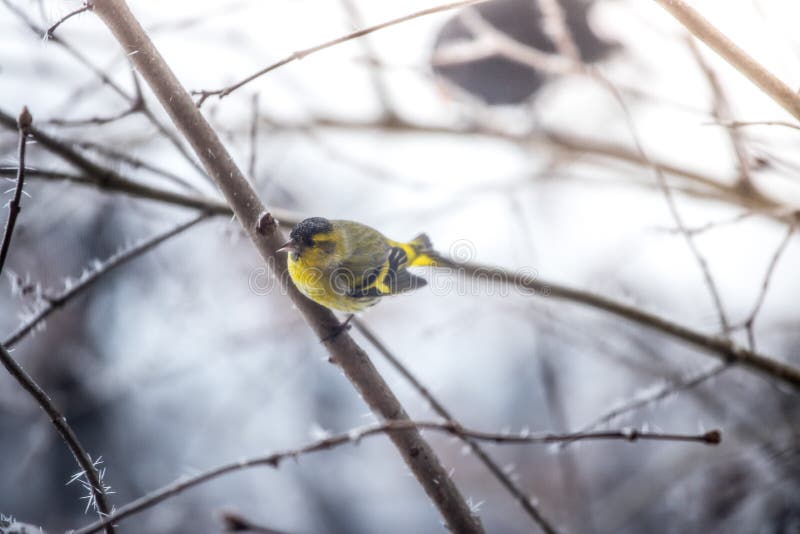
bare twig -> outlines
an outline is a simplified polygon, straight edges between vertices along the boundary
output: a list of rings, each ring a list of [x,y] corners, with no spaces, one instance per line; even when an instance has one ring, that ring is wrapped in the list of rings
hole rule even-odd
[[[691,253],[699,267],[717,313],[723,335],[727,337],[730,331],[730,327],[719,290],[709,268],[707,261],[695,243],[693,235],[688,231],[678,210],[676,202],[662,169],[651,161],[645,150],[639,135],[632,115],[622,95],[612,82],[596,69],[592,69],[593,77],[600,85],[606,88],[619,104],[638,153],[641,158],[653,171],[667,203],[671,215],[680,232],[683,236]]]
[[[693,330],[643,310],[597,294],[543,280],[535,280],[506,269],[474,263],[463,265],[456,262],[443,264],[469,276],[491,276],[522,291],[551,296],[595,308],[682,340],[695,347],[725,360],[731,360],[800,388],[800,370],[770,357],[732,344],[725,340]],[[83,157],[66,144],[32,127],[31,134],[42,146],[85,171],[85,176],[68,175],[64,173],[28,170],[28,176],[72,181],[81,185],[88,185],[169,204],[202,210],[215,215],[231,215],[230,207],[215,200],[190,196],[136,183]],[[577,150],[590,150],[599,155],[624,158],[635,162],[640,159],[635,153],[623,148],[579,140],[568,137],[560,137],[555,140],[562,147]],[[342,123],[322,120],[320,124],[327,127],[408,129],[412,128],[418,131],[456,135],[467,135],[470,131],[411,124]],[[303,214],[274,208],[272,212],[282,225],[290,227],[304,218]],[[15,119],[0,110],[0,125],[15,129]],[[666,163],[657,165],[666,172],[682,172],[678,169],[665,168]],[[792,219],[783,215],[770,215],[782,221]],[[511,137],[508,139],[523,142],[525,138]],[[491,131],[478,130],[485,135],[494,135]]]
[[[752,310],[747,319],[742,323],[747,333],[750,350],[756,350],[755,343],[754,324],[765,300],[769,285],[780,258],[787,247],[796,227],[793,223],[788,229],[784,237],[773,254],[769,263],[762,282],[760,292],[756,302]]]
[[[221,99],[250,82],[265,74],[294,61],[298,61],[312,54],[353,39],[361,37],[382,29],[428,15],[482,2],[487,0],[462,0],[425,9],[397,18],[349,33],[345,35],[308,48],[296,51],[276,62],[231,85],[215,90],[204,90],[192,91],[192,94],[198,96],[197,107],[201,107],[209,97],[216,96]]]
[[[344,373],[376,415],[385,420],[409,420],[405,410],[372,364],[367,355],[341,327],[339,322],[331,311],[306,298],[291,284],[287,284],[285,256],[276,252],[284,242],[275,220],[269,213],[224,146],[153,44],[123,0],[93,0],[94,11],[112,32],[175,124],[189,142],[208,173],[222,191],[240,223],[251,239],[270,270],[277,278],[318,338],[323,341],[332,362],[340,365]],[[430,446],[413,426],[403,430],[390,433],[390,437],[408,466],[452,530],[467,533],[483,533],[483,528]]]
[[[10,246],[13,233],[17,218],[21,209],[21,200],[23,191],[26,167],[25,164],[26,144],[32,121],[31,115],[26,107],[23,107],[17,119],[18,135],[18,164],[16,178],[16,182],[12,199],[8,202],[9,212],[4,231],[2,243],[0,246],[0,273],[2,273]]]
[[[713,98],[712,115],[717,122],[728,120],[733,116],[728,99],[722,86],[715,72],[703,57],[701,52],[693,39],[689,36],[687,39],[688,45],[698,65],[705,76],[711,89]],[[738,185],[746,190],[753,187],[750,171],[750,162],[741,132],[735,128],[727,128],[733,151],[738,161],[739,175]]]
[[[5,345],[0,345],[0,361],[11,375],[31,396],[47,415],[58,433],[64,441],[82,470],[90,489],[92,500],[96,506],[96,510],[101,520],[108,517],[112,510],[107,500],[106,489],[95,464],[86,450],[81,444],[74,431],[46,393],[9,353]],[[102,527],[109,534],[113,534],[115,530],[110,522]]]
[[[771,73],[721,32],[683,0],[654,0],[674,17],[696,37],[702,41],[716,52],[724,59],[797,119],[800,119],[800,95]]]
[[[250,152],[248,160],[248,175],[252,183],[256,184],[256,165],[258,150],[258,136],[259,114],[259,93],[254,93],[252,99],[252,116],[249,135],[250,139]]]
[[[533,499],[525,494],[480,445],[475,439],[462,435],[458,435],[475,455],[481,461],[531,518],[543,531],[549,534],[554,534],[559,531],[544,516],[534,503]],[[394,354],[388,349],[362,319],[357,318],[352,321],[354,325],[378,351],[418,392],[430,405],[432,409],[449,423],[456,424],[455,418],[444,406]]]
[[[558,53],[576,63],[581,63],[581,57],[579,49],[567,25],[563,8],[559,0],[538,0],[538,4],[542,15],[542,28],[553,44]]]
[[[683,341],[694,347],[724,360],[729,360],[758,371],[800,389],[800,371],[792,366],[770,357],[731,343],[727,340],[696,331],[646,311],[607,297],[545,280],[535,279],[509,269],[475,263],[463,264],[446,260],[442,265],[471,277],[483,276],[514,287],[523,293],[550,296],[590,307],[625,319]],[[57,172],[28,170],[28,176],[71,181],[77,184],[97,187],[163,203],[202,210],[212,214],[230,216],[232,212],[228,206],[215,200],[189,196],[135,183],[118,175],[110,175],[111,171],[98,167],[98,171],[82,176],[71,175]],[[273,213],[281,225],[290,228],[306,216],[286,210],[272,209]],[[59,150],[70,147],[53,145]],[[0,125],[4,116],[0,111]]]
[[[61,46],[65,51],[88,69],[104,84],[133,106],[136,104],[137,98],[141,98],[141,92],[131,95],[124,89],[103,69],[92,63],[83,53],[59,36],[52,35],[49,41]],[[205,176],[203,170],[175,134],[164,126],[147,106],[143,104],[140,111],[152,125],[174,146],[187,162],[201,174]],[[33,32],[39,37],[47,31],[36,24],[28,17],[26,13],[9,0],[0,0],[16,16]],[[91,9],[91,2],[84,3]]]
[[[752,126],[778,126],[785,127],[797,130],[800,130],[800,125],[782,121],[741,121],[729,120],[725,121],[721,120],[713,124],[735,129]]]
[[[138,104],[134,104],[126,109],[112,115],[106,116],[96,116],[83,119],[64,119],[54,118],[43,122],[46,124],[62,127],[80,127],[92,125],[105,125],[117,121],[141,111]]]
[[[584,426],[578,431],[583,432],[591,431],[622,416],[650,405],[681,391],[693,388],[725,371],[730,368],[730,364],[724,362],[714,365],[708,369],[694,375],[678,379],[648,394],[632,400],[610,410]]]
[[[518,144],[527,150],[532,143],[541,143],[560,149],[596,157],[609,159],[637,165],[647,165],[636,151],[621,145],[601,140],[582,137],[554,131],[545,131],[538,134],[513,134],[482,126],[462,128],[409,122],[401,119],[394,121],[349,122],[338,119],[318,118],[308,123],[296,124],[276,123],[274,119],[262,117],[267,125],[306,132],[312,128],[343,129],[362,131],[379,130],[460,136],[488,136]],[[764,214],[777,221],[789,223],[791,219],[784,214],[790,211],[786,206],[755,191],[743,196],[741,190],[726,184],[724,180],[710,177],[695,171],[656,159],[651,156],[651,162],[659,167],[663,172],[701,185],[710,191],[702,197],[736,204],[749,210]],[[70,143],[33,129],[32,134],[41,143],[47,143],[45,148],[98,178],[104,178],[96,184],[107,190],[117,190],[116,180],[107,180],[103,177],[121,176],[117,172],[107,169],[103,170],[70,148]],[[169,198],[161,200],[159,191],[150,189],[141,191],[125,191],[137,196],[170,202]],[[178,195],[176,204],[207,209],[216,212],[214,207],[197,205],[197,200]],[[16,130],[14,117],[0,110],[0,125]],[[129,184],[122,183],[122,188],[127,189]],[[222,207],[229,214],[230,209]],[[282,220],[274,211],[273,215]]]
[[[29,170],[28,175],[46,178],[52,176],[58,179],[68,179],[77,183],[94,185],[99,188],[126,193],[134,196],[151,199],[206,211],[217,214],[231,214],[230,207],[213,199],[185,195],[138,183],[126,178],[116,171],[93,162],[78,151],[74,149],[70,143],[50,135],[33,126],[30,129],[30,135],[41,146],[85,173],[83,177],[71,177],[62,173],[40,173]],[[15,119],[0,109],[0,125],[16,129],[16,123]]]
[[[48,39],[53,37],[55,31],[58,27],[69,19],[88,10],[92,8],[87,4],[85,2],[83,6],[71,12],[64,16],[55,23],[48,28],[45,35]]]
[[[659,185],[665,197],[672,217],[685,239],[690,250],[701,270],[719,318],[722,330],[727,335],[730,328],[717,286],[711,274],[706,260],[697,247],[692,236],[686,229],[662,169],[651,160],[645,151],[640,139],[632,116],[622,95],[613,83],[597,69],[586,66],[580,60],[580,56],[564,17],[558,0],[546,0],[542,8],[546,28],[557,49],[565,55],[570,66],[566,70],[584,74],[609,91],[621,107],[639,157],[644,163],[654,171]],[[525,56],[540,56],[541,52],[504,34],[493,27],[474,10],[469,10],[473,31],[476,35],[487,34],[495,40],[498,51],[510,58],[520,57],[519,61],[524,63]],[[530,64],[535,68],[545,68],[540,59],[536,59],[536,64]]]
[[[90,150],[105,157],[122,162],[135,169],[143,169],[148,171],[153,174],[163,177],[181,187],[195,192],[199,191],[197,187],[184,178],[173,172],[155,165],[148,161],[138,158],[120,150],[94,142],[86,141],[79,141],[74,144],[81,149]]]
[[[741,213],[725,219],[713,221],[694,227],[689,227],[685,229],[690,235],[695,236],[705,233],[709,231],[723,226],[736,224],[756,215],[756,213],[748,211],[745,211]],[[676,228],[659,228],[659,230],[671,233],[680,233],[680,229]]]
[[[468,429],[450,422],[442,423],[436,422],[404,420],[406,421],[390,421],[328,437],[298,448],[226,464],[199,474],[179,480],[117,509],[110,517],[77,530],[73,534],[89,534],[98,530],[106,523],[116,522],[142,511],[191,488],[223,475],[249,468],[263,466],[278,468],[283,460],[296,459],[307,454],[331,449],[346,444],[357,444],[364,438],[386,433],[391,436],[393,432],[410,428],[431,430],[498,444],[545,444],[569,441],[619,440],[632,442],[642,440],[673,441],[713,445],[719,444],[721,440],[721,433],[718,429],[695,435],[646,432],[628,428],[627,429],[588,433],[546,434],[530,434],[525,432],[515,435],[504,433],[486,432]]]
[[[518,145],[527,151],[533,146],[540,145],[600,158],[605,158],[635,165],[651,167],[636,150],[623,145],[605,140],[576,135],[556,130],[545,130],[520,133],[513,133],[483,124],[474,124],[468,127],[455,127],[444,125],[418,123],[400,119],[393,122],[379,121],[349,121],[336,118],[318,117],[306,122],[298,123],[279,122],[272,118],[264,117],[266,124],[285,130],[306,130],[310,128],[338,130],[367,131],[377,130],[400,133],[409,132],[432,135],[464,136],[468,137],[483,136],[507,141]],[[699,184],[710,190],[704,197],[739,205],[747,209],[767,214],[776,220],[788,223],[788,217],[773,217],[772,211],[788,209],[785,205],[754,190],[744,195],[740,189],[727,184],[725,178],[718,179],[688,168],[650,156],[650,162],[658,166],[664,173]]]
[[[396,113],[390,95],[388,87],[382,74],[380,61],[370,38],[358,39],[366,58],[368,74],[376,96],[381,108],[381,112],[384,120],[392,120],[396,119]],[[340,0],[352,24],[353,29],[365,26],[364,22],[355,0]]]
[[[457,63],[463,61],[474,61],[476,52],[480,55],[487,55],[500,54],[506,58],[540,71],[552,74],[564,74],[581,71],[582,64],[556,54],[552,54],[527,45],[513,38],[495,27],[489,22],[475,9],[465,9],[459,15],[460,20],[476,39],[472,43],[451,45],[432,59],[437,64]]]
[[[66,287],[58,294],[45,296],[45,305],[37,311],[10,335],[3,343],[6,347],[12,347],[33,330],[55,311],[69,302],[75,297],[83,292],[104,276],[131,260],[136,258],[172,237],[190,228],[196,224],[208,218],[208,214],[204,213],[165,232],[158,234],[112,256],[84,275],[76,282]]]
[[[441,258],[438,265],[454,269],[458,274],[490,280],[514,286],[524,294],[540,295],[579,303],[623,317],[637,324],[653,329],[681,340],[692,346],[726,361],[744,366],[791,385],[800,391],[800,369],[791,365],[737,345],[724,338],[706,335],[655,315],[643,310],[587,291],[579,290],[544,280],[537,279],[528,273],[511,271],[506,269],[474,263],[460,264],[454,261]]]

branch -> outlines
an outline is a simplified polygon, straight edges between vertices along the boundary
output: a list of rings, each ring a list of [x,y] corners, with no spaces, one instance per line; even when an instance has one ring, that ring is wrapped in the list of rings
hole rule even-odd
[[[800,389],[800,371],[772,358],[688,328],[640,309],[597,294],[543,280],[538,281],[527,278],[507,269],[473,263],[463,265],[456,262],[446,262],[442,264],[471,276],[496,276],[498,280],[515,287],[524,292],[538,292],[598,309],[683,340],[698,349],[713,354],[722,359],[735,361]],[[114,191],[169,204],[202,210],[215,215],[231,215],[231,209],[223,203],[211,199],[186,195],[136,183],[113,171],[92,162],[63,142],[31,127],[31,135],[42,146],[85,171],[87,176],[77,176],[54,172],[27,170],[28,176],[72,181],[81,185],[93,185],[105,190]],[[606,157],[618,158],[641,164],[639,156],[623,147],[551,133],[549,138],[558,145],[571,150],[582,150]],[[317,123],[326,127],[340,127],[362,129],[387,128],[440,134],[469,135],[471,131],[407,123],[389,124],[367,123],[342,123],[320,119]],[[290,227],[305,218],[299,213],[273,208],[272,212],[283,226]],[[725,188],[714,181],[685,170],[653,162],[667,173],[685,173],[688,178]],[[525,142],[525,136],[514,136],[487,130],[476,130],[476,134],[495,135],[520,143]],[[0,125],[16,129],[16,121],[0,109]],[[792,212],[787,215],[769,215],[778,220],[791,222],[795,218]],[[760,202],[772,202],[765,198],[757,201],[763,210],[768,207]],[[774,209],[781,206],[773,203],[768,205]]]
[[[800,126],[795,124],[783,121],[740,121],[731,120],[727,121],[718,121],[715,123],[728,128],[732,128],[734,129],[751,126],[780,126],[798,130],[800,130]]]
[[[557,534],[557,530],[543,515],[541,511],[536,507],[532,499],[527,496],[479,444],[476,440],[464,435],[459,435],[459,437],[507,490],[539,527],[548,534]],[[370,328],[360,319],[355,318],[352,323],[378,351],[428,402],[434,411],[448,422],[455,425],[456,421],[453,416],[444,406],[378,338]]]
[[[452,423],[444,423],[406,420],[402,421],[394,420],[332,436],[316,441],[302,447],[222,465],[204,472],[175,482],[121,507],[106,519],[76,530],[73,534],[89,534],[98,530],[106,523],[113,523],[151,507],[190,488],[197,486],[220,476],[252,467],[267,466],[277,469],[282,461],[288,459],[296,459],[307,454],[331,449],[346,444],[358,444],[363,438],[385,433],[391,436],[399,430],[412,429],[426,429],[498,444],[547,444],[571,441],[619,440],[632,442],[641,440],[672,441],[714,445],[721,443],[721,431],[715,430],[696,435],[674,434],[639,431],[635,429],[627,429],[588,433],[546,434],[529,435],[526,431],[516,435],[471,430]]]
[[[136,258],[172,237],[177,235],[206,219],[209,215],[204,213],[163,233],[156,235],[112,256],[87,274],[82,275],[78,282],[67,286],[60,294],[45,296],[45,305],[13,332],[3,343],[6,347],[12,347],[38,326],[55,311],[86,290],[103,277],[129,261]]]
[[[285,255],[274,252],[283,245],[283,238],[274,218],[268,212],[222,143],[164,60],[123,0],[93,0],[94,11],[112,32],[180,131],[189,142],[208,173],[220,188],[240,223],[248,234],[270,270],[282,284],[287,284]],[[342,333],[339,322],[331,311],[302,296],[292,284],[285,287],[294,304],[329,352],[331,361],[339,365],[373,412],[384,420],[409,420],[405,410],[379,374],[365,353],[346,332]],[[467,533],[482,533],[482,527],[431,448],[414,427],[389,434],[405,461],[443,517],[452,531]]]
[[[517,144],[527,149],[531,143],[538,142],[560,149],[642,166],[647,165],[636,152],[622,145],[553,131],[545,131],[540,135],[514,134],[482,126],[470,128],[456,128],[445,126],[415,123],[399,119],[395,121],[350,122],[335,119],[317,118],[313,122],[300,124],[277,124],[271,119],[263,119],[271,126],[306,131],[312,127],[358,130],[381,130],[427,134],[466,136],[481,135],[500,139]],[[34,128],[30,134],[53,153],[88,173],[91,180],[79,179],[72,180],[85,185],[92,183],[103,189],[127,193],[138,197],[221,213],[230,214],[230,208],[213,200],[186,196],[146,186],[140,186],[131,180],[124,178],[116,171],[95,164],[73,149],[70,144]],[[754,190],[743,196],[741,190],[698,172],[650,157],[651,161],[664,172],[699,184],[710,189],[711,198],[735,204],[766,215],[775,220],[784,223],[790,223],[790,218],[786,215],[791,209]],[[16,122],[12,116],[0,110],[0,125],[16,131]],[[272,213],[281,221],[292,216],[287,212],[282,213],[273,208]]]
[[[722,339],[696,331],[656,315],[613,299],[587,291],[562,285],[546,280],[535,280],[508,269],[475,263],[463,264],[446,260],[440,264],[471,277],[484,276],[516,288],[524,293],[536,293],[584,305],[625,319],[675,338],[680,339],[705,353],[709,353],[723,360],[744,365],[800,389],[800,370],[752,350],[748,350]],[[56,172],[27,170],[28,176],[61,180],[65,179],[81,185],[94,185],[106,190],[116,191],[138,197],[174,205],[199,209],[214,215],[231,215],[230,207],[210,199],[189,196],[135,183],[120,176],[104,181],[99,178],[112,172],[99,167],[98,174],[89,176],[75,176]],[[290,228],[305,217],[300,214],[287,210],[272,209],[280,225]],[[0,124],[4,116],[0,111]]]
[[[105,70],[96,66],[76,48],[60,37],[51,34],[49,41],[61,46],[64,50],[93,73],[104,84],[133,106],[141,100],[141,112],[147,119],[179,152],[189,164],[205,177],[203,170],[174,133],[167,129],[143,101],[141,94],[137,89],[136,94],[131,95],[109,76]],[[45,29],[38,26],[18,7],[9,0],[0,0],[13,13],[34,33],[38,36],[48,33]],[[92,6],[91,2],[86,1],[85,4],[90,11]],[[134,84],[136,87],[136,81],[134,77]]]
[[[112,510],[107,500],[106,488],[96,467],[89,454],[81,444],[76,434],[46,393],[9,353],[5,345],[0,345],[0,361],[12,376],[31,396],[47,415],[58,433],[64,441],[82,470],[88,484],[91,494],[90,502],[94,502],[97,512],[101,519],[109,517]],[[114,526],[110,523],[102,526],[107,534],[114,534]]]
[[[50,39],[54,37],[54,32],[58,27],[69,19],[75,16],[91,9],[91,7],[85,2],[83,6],[71,12],[64,16],[55,23],[48,28],[45,35],[46,38]]]
[[[381,62],[377,53],[369,38],[358,40],[365,55],[367,71],[375,94],[381,109],[381,113],[384,120],[397,120],[397,114],[390,95],[388,86],[383,76]],[[351,23],[351,28],[356,28],[364,26],[364,22],[359,9],[354,0],[339,0],[346,12]]]
[[[90,150],[100,155],[126,164],[135,169],[143,169],[162,177],[185,189],[195,192],[199,192],[199,189],[189,181],[169,170],[159,167],[148,161],[131,155],[125,152],[99,143],[88,141],[79,141],[74,145],[84,150]]]
[[[60,179],[66,179],[84,185],[93,185],[101,189],[119,192],[142,198],[146,198],[185,207],[193,208],[216,214],[231,214],[230,208],[225,204],[212,199],[182,194],[135,182],[112,169],[95,163],[76,150],[71,143],[52,136],[33,126],[29,129],[29,135],[41,146],[83,172],[85,176],[77,176],[56,172],[42,172],[28,169],[27,174],[32,177]],[[11,116],[0,109],[0,125],[16,129],[16,120]]]
[[[460,264],[449,259],[441,258],[438,263],[443,267],[454,269],[459,274],[486,279],[515,287],[524,294],[537,294],[582,304],[622,317],[635,323],[679,339],[704,352],[711,354],[724,361],[740,365],[749,369],[756,370],[800,390],[800,369],[793,366],[737,345],[724,338],[706,335],[643,310],[597,294],[543,280],[537,280],[528,273],[511,271],[503,268],[472,263]]]
[[[755,350],[755,345],[754,324],[764,302],[767,294],[772,276],[783,253],[789,243],[790,239],[796,228],[793,223],[788,229],[784,237],[773,254],[768,266],[762,282],[758,298],[750,314],[743,324],[748,336],[749,346],[752,350]]]
[[[712,116],[719,123],[731,119],[732,115],[730,104],[721,83],[713,69],[705,60],[695,41],[687,36],[687,40],[691,53],[707,80],[713,96]],[[726,128],[729,136],[734,154],[738,161],[739,173],[738,185],[745,190],[753,188],[750,170],[750,164],[747,151],[740,131],[736,128]]]
[[[579,432],[587,432],[629,413],[643,408],[681,391],[693,388],[729,369],[730,365],[726,363],[718,363],[708,369],[694,375],[680,378],[646,395],[631,400],[606,412],[581,428]],[[562,445],[567,446],[568,442]]]
[[[637,151],[642,160],[653,170],[658,184],[663,193],[670,213],[679,231],[684,238],[691,253],[699,267],[717,313],[723,334],[727,337],[730,331],[730,327],[719,290],[708,265],[707,261],[694,240],[694,236],[689,232],[677,207],[673,192],[670,188],[662,169],[652,161],[646,151],[639,135],[632,115],[622,95],[610,80],[595,70],[595,79],[602,86],[606,87],[619,104],[626,121]]]
[[[197,102],[198,109],[210,96],[217,96],[221,99],[250,82],[267,73],[294,61],[300,60],[310,55],[331,47],[369,34],[382,29],[424,16],[486,1],[487,0],[462,0],[425,9],[394,19],[353,32],[312,47],[296,51],[247,77],[233,84],[217,90],[204,90],[192,91],[192,94],[200,97]]]
[[[538,2],[542,17],[542,27],[545,33],[553,44],[558,53],[576,63],[582,62],[579,49],[572,35],[566,22],[565,13],[560,0],[539,0]]]
[[[0,272],[1,274],[7,257],[17,217],[21,209],[21,199],[23,191],[25,172],[25,163],[26,143],[32,121],[32,116],[24,105],[17,120],[18,134],[18,165],[16,177],[16,183],[14,191],[14,196],[8,204],[9,208],[9,213],[4,232],[2,243],[0,246]]]
[[[654,0],[674,17],[695,36],[711,48],[736,69],[797,119],[800,119],[800,96],[788,86],[771,73],[704,18],[693,8],[682,0]]]

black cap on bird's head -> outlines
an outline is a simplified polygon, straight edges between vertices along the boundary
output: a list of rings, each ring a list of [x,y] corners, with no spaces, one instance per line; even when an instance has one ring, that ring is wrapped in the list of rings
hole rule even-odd
[[[330,232],[333,228],[332,223],[327,219],[320,217],[313,217],[304,220],[297,224],[290,232],[290,240],[281,247],[277,252],[288,250],[298,252],[304,248],[313,245],[313,237],[321,233]]]

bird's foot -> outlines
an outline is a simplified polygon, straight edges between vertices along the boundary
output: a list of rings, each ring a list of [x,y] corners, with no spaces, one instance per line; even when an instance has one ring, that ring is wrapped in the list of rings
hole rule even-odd
[[[336,327],[335,327],[329,335],[321,340],[322,343],[333,341],[335,339],[344,332],[351,328],[350,322],[354,318],[354,314],[349,314],[347,318],[341,323]]]

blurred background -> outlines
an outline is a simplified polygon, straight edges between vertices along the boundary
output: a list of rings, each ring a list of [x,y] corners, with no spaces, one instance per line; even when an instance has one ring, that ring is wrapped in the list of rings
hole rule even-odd
[[[536,273],[538,279],[599,293],[710,335],[724,335],[782,361],[800,366],[799,236],[791,216],[800,203],[798,126],[731,123],[793,120],[783,110],[689,34],[654,2],[607,0],[562,2],[582,58],[600,74],[587,76],[558,62],[547,73],[520,58],[531,45],[559,60],[534,1],[495,0],[470,11],[453,10],[416,18],[291,63],[201,107],[267,204],[307,215],[359,220],[400,241],[426,231],[438,249],[457,258]],[[432,284],[412,295],[387,299],[363,315],[366,324],[463,425],[490,431],[568,431],[595,426],[693,433],[719,427],[724,441],[717,447],[671,442],[597,442],[561,447],[489,445],[486,450],[562,532],[800,532],[800,411],[797,391],[753,371],[727,366],[673,338],[585,306],[483,285],[440,290]],[[284,295],[266,289],[262,262],[235,220],[217,215],[107,274],[14,345],[13,355],[53,398],[94,458],[100,457],[117,507],[187,474],[369,424],[375,419]],[[181,194],[220,197],[102,23],[90,12],[68,20],[47,40],[45,29],[81,4],[76,1],[2,0],[0,7],[0,112],[13,117],[27,104],[36,126],[86,158],[134,182]],[[280,465],[239,472],[199,486],[121,523],[119,532],[220,532],[223,510],[286,533],[442,532],[439,516],[386,437],[376,437]],[[85,172],[33,141],[28,145],[28,166],[51,178],[31,173],[0,291],[0,325],[6,338],[65,288],[114,254],[193,217],[196,211],[51,176]],[[132,2],[131,7],[187,90],[216,90],[300,49],[434,5],[423,1],[308,0]],[[79,468],[41,410],[10,376],[0,372],[0,512],[56,533],[94,521],[80,483],[66,484]],[[693,1],[693,5],[729,37],[792,87],[800,85],[799,5],[792,0]],[[490,473],[457,439],[425,433],[489,532],[520,533],[539,529]],[[428,403],[354,331],[413,418],[437,419]],[[15,126],[0,127],[0,167],[11,177],[17,166]],[[662,165],[675,208],[709,275],[683,235],[648,159]],[[628,406],[623,416],[603,418],[612,410]],[[613,82],[621,103],[597,75]]]

